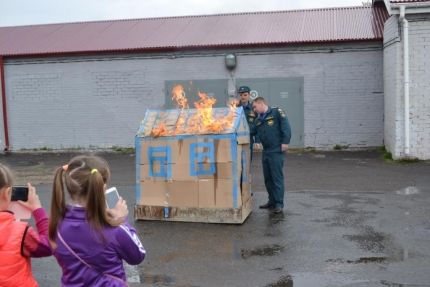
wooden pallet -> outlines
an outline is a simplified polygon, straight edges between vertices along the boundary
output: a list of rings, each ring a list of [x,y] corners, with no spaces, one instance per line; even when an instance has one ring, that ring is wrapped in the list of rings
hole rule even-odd
[[[157,206],[135,205],[134,214],[136,220],[148,220],[171,221],[193,222],[214,223],[241,224],[243,223],[252,211],[252,201],[250,197],[249,200],[240,207],[238,208],[202,208],[180,207],[167,207]]]

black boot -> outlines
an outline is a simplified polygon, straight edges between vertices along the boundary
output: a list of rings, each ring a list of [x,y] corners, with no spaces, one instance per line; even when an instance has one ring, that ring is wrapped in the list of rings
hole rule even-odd
[[[271,212],[275,214],[277,214],[282,213],[283,209],[282,207],[276,207],[272,209],[271,208]]]
[[[270,209],[274,207],[274,205],[268,202],[269,203],[263,204],[265,205],[260,205],[259,208],[262,209]]]

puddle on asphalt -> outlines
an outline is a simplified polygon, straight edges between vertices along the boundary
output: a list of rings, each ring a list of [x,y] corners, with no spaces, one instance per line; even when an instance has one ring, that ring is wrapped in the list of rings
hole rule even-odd
[[[361,258],[354,260],[346,260],[341,258],[333,259],[329,259],[325,261],[331,263],[354,264],[359,264],[378,263],[383,263],[387,261],[387,257],[361,257]]]
[[[281,276],[278,281],[267,285],[264,287],[313,287],[317,286],[321,287],[342,286],[351,286],[354,284],[360,284],[360,286],[366,286],[361,284],[366,284],[369,282],[366,280],[358,280],[351,278],[346,277],[342,275],[336,274],[318,274],[307,272],[302,273],[293,273],[295,274]]]
[[[282,276],[277,282],[264,286],[267,287],[293,287],[293,280],[291,276],[289,275],[285,276]]]
[[[393,287],[429,287],[430,285],[428,284],[422,285],[424,284],[417,284],[401,283],[397,283],[386,281],[387,280],[383,280],[379,282],[384,286]]]
[[[241,249],[241,258],[246,259],[253,256],[273,256],[277,255],[284,250],[285,246],[275,245],[268,245],[259,247],[252,249]]]
[[[140,283],[140,277],[139,270],[137,266],[138,265],[130,265],[126,262],[123,263],[125,269],[127,280],[127,282],[132,283]]]
[[[166,286],[174,286],[175,282],[174,278],[166,275],[162,275],[158,274],[159,275],[143,274],[145,275],[141,275],[141,277],[140,282],[144,284],[152,284],[157,286],[161,285],[162,286],[168,285]]]
[[[322,287],[335,286],[367,286],[371,283],[377,283],[366,280],[359,280],[351,278],[346,278],[343,276],[340,277],[336,274],[318,274],[308,273],[304,273],[299,273],[291,275],[285,275],[280,277],[278,281],[264,286],[267,287],[313,287],[318,286]],[[383,280],[378,282],[383,286],[392,287],[430,287],[430,284],[424,284],[396,283]]]
[[[285,221],[285,217],[284,213],[274,214],[275,213],[270,213],[269,216],[269,222],[272,224],[277,224],[283,221]]]
[[[352,235],[343,235],[343,237],[348,239],[358,244],[359,248],[367,251],[376,252],[383,252],[385,249],[384,243],[385,239],[385,235],[382,233],[376,231],[370,226],[366,226],[363,231],[362,234]]]
[[[316,154],[312,156],[315,158],[322,159],[326,158],[326,155],[322,154]]]
[[[397,189],[396,194],[401,195],[412,195],[420,193],[420,191],[417,187],[413,186],[409,186],[404,188],[400,190],[398,190]]]

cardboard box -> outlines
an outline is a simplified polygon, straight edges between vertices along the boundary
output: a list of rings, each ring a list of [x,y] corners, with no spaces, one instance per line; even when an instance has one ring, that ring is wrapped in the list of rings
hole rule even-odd
[[[236,181],[230,180],[221,180],[214,180],[215,196],[215,206],[219,208],[237,208],[242,205],[240,185]]]
[[[232,162],[233,160],[232,155],[233,157],[232,151],[236,145],[236,139],[233,137],[231,138],[216,140],[214,142],[216,154],[216,161],[219,162]]]
[[[141,181],[145,181],[149,180],[156,181],[164,181],[168,180],[172,178],[171,173],[171,165],[161,164],[159,162],[155,162],[152,164],[139,165],[138,168],[137,172],[139,172]]]
[[[151,162],[163,160],[167,163],[188,163],[190,160],[190,148],[191,144],[196,143],[197,138],[193,136],[191,137],[162,137],[154,139],[140,138],[140,164],[148,164]]]
[[[198,180],[198,176],[193,176],[190,170],[190,163],[184,164],[168,164],[164,165],[156,164],[152,164],[139,165],[138,167],[140,175],[140,180],[166,181],[176,180],[183,181],[194,181]]]
[[[198,199],[198,181],[162,181],[164,182],[148,180],[140,182],[140,191],[141,191],[139,204],[144,205],[168,206],[187,207],[198,207],[199,202]]]
[[[230,163],[220,162],[222,163],[215,163],[215,173],[211,175],[207,175],[203,174],[198,176],[198,179],[232,179],[233,175],[233,168],[236,168],[238,173],[239,173],[239,171],[238,166],[234,166]]]
[[[167,201],[166,194],[167,189],[165,185],[165,184],[159,182],[149,181],[143,181],[141,182],[140,183],[140,191],[139,200],[136,204],[142,205],[165,206],[169,203]]]
[[[196,168],[199,168],[195,165],[192,171],[189,163],[183,164],[169,164],[165,165],[155,164],[151,165],[147,164],[139,166],[140,171],[140,180],[148,180],[161,181],[178,180],[183,181],[203,179],[233,179],[233,169],[236,169],[236,173],[239,177],[242,172],[242,168],[240,164],[234,165],[231,163],[220,162],[222,163],[202,163],[202,169],[208,171],[207,175],[204,173],[197,175],[192,174],[198,174]],[[246,166],[245,173],[249,174],[249,167]],[[209,172],[211,168],[213,164],[214,172]],[[242,162],[240,156],[239,156],[238,163]]]
[[[168,120],[167,129],[174,128],[175,119],[178,115],[178,111],[148,111],[136,137],[136,146],[137,180],[140,185],[140,193],[138,197],[139,213],[146,218],[153,216],[159,219],[160,213],[158,207],[168,207],[172,209],[168,216],[178,216],[182,220],[187,213],[193,221],[200,218],[204,220],[208,214],[218,214],[223,217],[219,222],[231,221],[236,222],[245,220],[237,215],[242,213],[243,202],[247,204],[243,212],[246,217],[252,209],[250,191],[250,163],[249,130],[243,110],[239,109],[234,125],[228,132],[217,134],[192,134],[151,137],[151,128],[158,125],[164,119]],[[195,211],[201,209],[201,213]],[[231,216],[227,220],[225,216]]]
[[[228,180],[220,179],[215,180],[211,179],[199,179],[199,195],[203,195],[201,199],[199,199],[199,206],[222,208],[237,208],[241,206],[241,193],[240,186],[231,179]],[[237,205],[235,205],[234,200],[236,198]],[[212,202],[212,198],[214,198],[214,202]]]
[[[200,137],[195,136],[186,138],[180,137],[162,137],[157,140],[152,139],[150,140],[142,139],[140,142],[140,147],[141,151],[140,156],[140,164],[148,164],[152,161],[162,158],[166,160],[166,163],[189,163],[194,158],[199,155],[210,154],[214,153],[214,157],[200,157],[207,162],[232,162],[232,146],[236,145],[237,141],[233,136],[221,139],[214,139],[209,135],[205,135]]]
[[[199,198],[198,181],[175,181],[167,183],[168,189],[168,200],[169,206],[182,207],[198,207],[199,202]]]
[[[204,179],[198,181],[199,191],[199,202],[198,206],[201,208],[211,208],[215,207],[215,194],[213,186],[213,181]]]

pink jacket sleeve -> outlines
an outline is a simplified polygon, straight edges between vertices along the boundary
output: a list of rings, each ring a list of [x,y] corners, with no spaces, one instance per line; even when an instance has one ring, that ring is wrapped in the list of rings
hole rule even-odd
[[[48,218],[44,209],[40,208],[33,211],[33,215],[37,229],[37,232],[33,227],[29,227],[24,235],[23,246],[22,252],[24,256],[31,257],[44,257],[52,255],[52,250],[50,246],[48,234]]]

